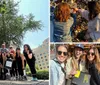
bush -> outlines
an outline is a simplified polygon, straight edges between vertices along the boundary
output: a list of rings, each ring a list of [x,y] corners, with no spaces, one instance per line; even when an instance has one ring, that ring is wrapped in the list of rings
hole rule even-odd
[[[37,71],[37,78],[40,79],[49,79],[49,71],[47,70],[39,70],[41,71]]]
[[[40,79],[49,79],[49,71],[47,70],[38,70],[37,73],[37,78]],[[31,72],[27,72],[27,75],[30,76],[31,76]]]
[[[37,78],[40,79],[49,79],[49,71],[47,70],[38,70],[38,65],[36,66],[37,74]],[[31,73],[30,69],[29,68],[28,64],[27,64],[25,69],[26,71],[27,76],[32,76]]]

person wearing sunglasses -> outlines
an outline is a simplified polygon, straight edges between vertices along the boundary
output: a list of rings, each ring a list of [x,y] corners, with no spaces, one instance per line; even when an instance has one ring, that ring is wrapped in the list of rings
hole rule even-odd
[[[90,79],[90,85],[100,85],[100,56],[97,48],[93,47],[94,48],[90,48],[87,54],[86,61],[86,66],[85,64],[86,68],[91,76]]]
[[[65,85],[65,74],[64,67],[61,65],[64,65],[65,60],[68,58],[68,46],[66,45],[61,44],[57,44],[56,47],[56,57],[52,60],[50,62],[50,85]]]

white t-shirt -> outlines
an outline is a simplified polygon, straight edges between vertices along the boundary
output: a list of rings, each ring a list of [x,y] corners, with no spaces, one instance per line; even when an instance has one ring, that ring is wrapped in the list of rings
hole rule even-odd
[[[59,81],[58,85],[65,85],[65,75],[61,70]],[[63,63],[61,65],[64,69],[64,63]]]

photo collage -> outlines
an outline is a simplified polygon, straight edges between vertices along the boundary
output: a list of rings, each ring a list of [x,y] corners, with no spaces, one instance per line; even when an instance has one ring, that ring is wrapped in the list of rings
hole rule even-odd
[[[38,0],[0,0],[0,85],[100,85],[100,31],[100,0]]]

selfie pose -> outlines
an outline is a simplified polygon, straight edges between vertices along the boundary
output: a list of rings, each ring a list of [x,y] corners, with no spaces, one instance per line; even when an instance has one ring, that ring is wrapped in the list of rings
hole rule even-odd
[[[68,57],[68,50],[67,46],[62,44],[63,45],[57,45],[56,48],[56,55],[55,59],[51,60],[50,63],[50,85],[65,85],[65,74],[66,74],[64,70],[64,63],[65,61]]]

